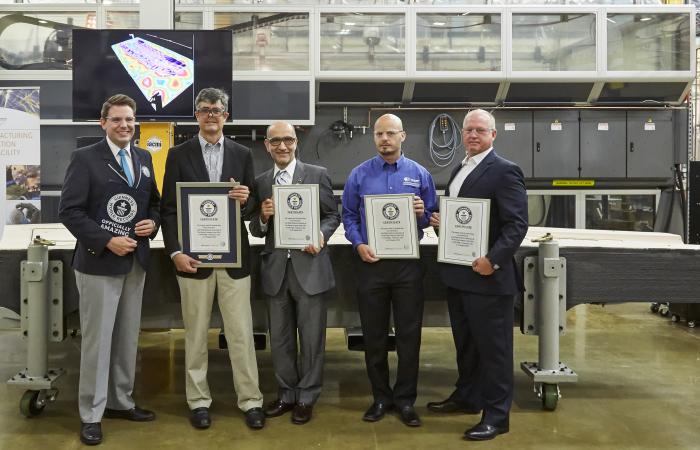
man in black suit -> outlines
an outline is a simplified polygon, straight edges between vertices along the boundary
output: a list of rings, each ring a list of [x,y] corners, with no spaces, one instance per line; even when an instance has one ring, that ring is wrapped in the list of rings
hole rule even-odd
[[[321,393],[325,346],[326,322],[326,307],[324,293],[336,286],[328,248],[324,245],[339,225],[340,219],[330,179],[325,168],[303,163],[295,158],[297,139],[294,127],[287,122],[276,122],[269,126],[266,134],[265,145],[274,162],[274,166],[256,178],[256,203],[261,205],[259,213],[252,217],[250,225],[252,235],[265,238],[265,247],[262,253],[261,283],[268,298],[271,349],[276,378],[279,386],[278,398],[266,406],[265,412],[268,417],[276,417],[292,410],[292,423],[302,425],[311,419],[313,407]],[[310,244],[302,250],[275,249],[274,208],[272,193],[272,184],[315,184],[319,186],[320,248]],[[300,352],[297,351],[297,329],[299,336]]]
[[[229,197],[240,201],[242,218],[248,218],[256,205],[248,199],[254,183],[254,174],[251,150],[223,136],[223,125],[228,116],[227,108],[228,96],[224,91],[207,87],[199,92],[195,101],[199,132],[197,136],[169,150],[166,163],[161,211],[165,247],[176,268],[185,330],[186,398],[191,411],[190,422],[195,428],[204,429],[211,425],[209,407],[212,401],[207,379],[208,355],[207,339],[215,291],[218,292],[218,302],[222,317],[232,368],[234,385],[238,398],[238,407],[245,412],[247,426],[254,429],[264,428],[265,415],[262,409],[263,398],[259,388],[256,356],[254,347],[250,298],[250,279],[248,234],[244,226],[240,231],[242,267],[237,269],[210,269],[198,268],[199,261],[182,252],[178,239],[176,182],[209,182],[232,181],[241,183],[229,191]]]
[[[462,136],[467,155],[463,162],[452,172],[446,196],[491,199],[488,252],[474,261],[471,268],[460,265],[440,264],[441,280],[446,284],[449,313],[457,355],[458,378],[455,391],[444,401],[427,403],[428,409],[435,412],[459,412],[476,414],[483,409],[481,421],[465,432],[465,440],[488,440],[509,430],[509,415],[513,394],[513,318],[514,296],[522,291],[522,281],[515,264],[514,255],[524,238],[528,228],[526,191],[522,171],[517,165],[498,156],[492,148],[496,135],[495,118],[485,110],[472,110],[464,119]],[[439,213],[433,213],[430,224],[437,229],[441,223]]]
[[[150,152],[129,145],[134,133],[136,103],[126,95],[117,94],[109,98],[102,106],[100,124],[107,134],[104,140],[74,152],[67,170],[59,205],[59,219],[77,239],[72,261],[79,295],[82,339],[79,390],[79,410],[82,423],[80,437],[82,442],[89,445],[99,444],[102,440],[101,417],[146,421],[155,419],[154,413],[137,407],[132,397],[144,281],[149,259],[149,242],[157,233],[159,218],[159,195],[154,178]]]

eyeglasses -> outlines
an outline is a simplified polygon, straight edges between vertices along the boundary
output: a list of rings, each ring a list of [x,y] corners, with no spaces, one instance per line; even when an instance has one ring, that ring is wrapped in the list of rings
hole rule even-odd
[[[472,134],[472,132],[475,132],[480,135],[486,134],[493,130],[492,128],[463,128],[462,131],[463,132],[468,135]]]
[[[226,112],[225,110],[218,108],[208,108],[204,107],[206,108],[201,108],[197,109],[197,113],[200,114],[207,116],[219,117]]]
[[[274,137],[267,139],[268,143],[273,147],[278,147],[283,143],[288,147],[292,146],[297,142],[297,138],[289,136],[284,136],[286,137]]]
[[[403,130],[387,130],[389,131],[381,132],[375,132],[374,135],[377,138],[382,138],[383,134],[387,136],[387,138],[392,138],[403,132]]]
[[[118,124],[124,121],[128,124],[132,124],[136,121],[134,117],[105,117],[104,119],[114,124]]]

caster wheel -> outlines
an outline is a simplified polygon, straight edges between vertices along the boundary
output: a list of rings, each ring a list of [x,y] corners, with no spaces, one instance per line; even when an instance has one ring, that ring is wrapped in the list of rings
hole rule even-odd
[[[668,306],[666,305],[661,305],[659,308],[659,314],[664,317],[668,317],[670,312]]]
[[[653,313],[658,313],[659,311],[659,307],[660,307],[658,303],[652,303],[650,306],[650,311]]]
[[[671,317],[671,321],[675,323],[676,323],[680,321],[680,316],[675,314],[672,314]]]
[[[542,403],[543,409],[550,411],[554,411],[557,405],[559,396],[559,392],[558,385],[554,384],[542,384]]]
[[[40,391],[32,390],[27,390],[23,395],[20,401],[20,413],[26,417],[31,418],[39,415],[44,411],[45,403],[39,401],[39,395]]]
[[[687,326],[690,328],[695,328],[696,326],[696,322],[693,320],[691,320],[687,322]]]

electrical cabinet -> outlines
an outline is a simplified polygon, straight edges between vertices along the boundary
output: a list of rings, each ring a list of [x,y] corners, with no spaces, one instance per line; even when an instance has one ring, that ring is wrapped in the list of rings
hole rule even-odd
[[[627,111],[627,178],[662,178],[667,179],[672,176],[674,135],[673,137],[672,116],[672,111]]]
[[[624,111],[597,110],[581,110],[580,115],[580,177],[594,179],[601,178],[624,178],[626,174],[626,115]]]
[[[572,110],[553,110],[549,111],[533,111],[533,138],[534,143],[533,174],[534,178],[579,178],[579,136],[578,111]]]
[[[530,179],[533,175],[532,116],[532,111],[512,111],[498,110],[493,113],[496,120],[497,136],[494,144],[494,148],[499,155],[517,164],[523,171],[525,177]]]

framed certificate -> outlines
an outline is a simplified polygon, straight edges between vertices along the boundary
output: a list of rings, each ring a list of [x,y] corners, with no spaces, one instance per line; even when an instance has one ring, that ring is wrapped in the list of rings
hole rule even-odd
[[[364,195],[364,201],[368,244],[378,258],[393,259],[419,259],[419,245],[417,223],[413,205],[414,194],[390,194],[388,195]]]
[[[490,212],[490,199],[484,199],[449,197],[440,197],[440,226],[437,261],[440,262],[461,265],[471,265],[476,258],[486,255],[488,248]]]
[[[274,205],[274,230],[275,248],[290,249],[303,249],[312,243],[316,248],[320,247],[320,223],[319,186],[315,184],[286,184],[286,185],[272,185],[272,193]]]
[[[177,203],[178,237],[182,252],[199,261],[199,267],[234,268],[240,268],[242,264],[241,257],[241,241],[240,232],[242,225],[240,213],[240,203],[228,197],[228,191],[239,183],[225,182],[176,182]]]

